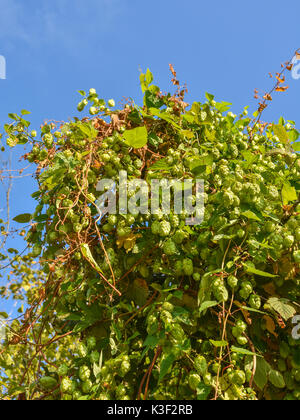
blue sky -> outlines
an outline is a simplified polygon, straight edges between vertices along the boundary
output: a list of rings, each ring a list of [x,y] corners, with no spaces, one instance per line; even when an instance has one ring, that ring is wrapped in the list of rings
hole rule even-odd
[[[300,6],[299,0],[293,0],[283,3],[276,0],[250,1],[218,0],[207,2],[196,0],[154,0],[150,1],[124,0],[0,0],[0,54],[7,59],[7,80],[0,80],[0,124],[7,122],[7,112],[17,112],[24,108],[32,112],[30,118],[34,127],[38,127],[45,119],[66,120],[74,115],[79,96],[76,92],[80,89],[95,88],[105,99],[114,98],[118,104],[125,97],[141,98],[138,78],[140,69],[150,68],[154,74],[156,83],[165,91],[171,88],[168,64],[173,63],[181,81],[186,82],[189,90],[188,100],[203,100],[205,91],[215,94],[218,99],[233,102],[233,111],[238,112],[247,104],[254,110],[253,90],[257,88],[264,91],[273,85],[267,73],[278,71],[281,63],[290,58],[296,49],[300,48],[299,26]],[[300,80],[293,80],[289,74],[287,83],[290,87],[287,93],[275,96],[271,107],[265,114],[265,119],[276,120],[282,115],[300,124],[299,106]],[[34,202],[27,197],[36,189],[30,177],[15,181],[12,193],[12,216],[24,212],[32,212]],[[24,150],[13,151],[13,167],[21,167],[18,159]],[[0,209],[4,199],[4,190],[0,187]]]

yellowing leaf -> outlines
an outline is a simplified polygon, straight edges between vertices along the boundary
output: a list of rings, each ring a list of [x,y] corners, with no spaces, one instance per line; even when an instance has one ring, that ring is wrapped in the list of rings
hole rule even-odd
[[[278,92],[285,92],[289,87],[290,86],[279,87],[279,86],[274,89]]]
[[[292,318],[296,314],[296,310],[295,309],[290,303],[287,299],[282,299],[275,297],[269,299],[267,303],[277,312],[279,313],[282,318],[286,321],[287,321]]]
[[[88,244],[81,244],[81,251],[84,257],[88,260],[95,270],[102,274],[104,273],[102,271],[93,257]]]
[[[284,126],[280,125],[273,125],[274,134],[278,137],[281,143],[285,143],[285,144],[289,142],[289,139],[288,134]]]
[[[215,130],[209,131],[207,127],[205,127],[205,135],[209,141],[214,141],[216,136],[216,132]]]
[[[132,233],[123,237],[118,238],[116,242],[119,249],[123,247],[126,251],[127,253],[131,251],[134,247],[138,238],[142,237],[141,233],[136,235]]]
[[[264,288],[265,292],[272,296],[274,296],[276,293],[276,289],[274,283],[270,282],[272,283],[270,283],[263,285],[263,290]]]
[[[188,130],[181,130],[181,132],[185,137],[189,139],[193,139],[195,136],[193,132]]]
[[[271,317],[266,315],[262,318],[266,320],[266,327],[269,332],[277,338],[278,338],[278,334],[274,331],[276,331],[276,327],[275,323]]]
[[[226,341],[222,341],[224,340],[220,341],[210,340],[211,344],[215,347],[220,348],[220,347],[224,347],[228,346],[228,342]]]
[[[235,305],[239,307],[245,319],[245,321],[249,324],[247,325],[252,325],[252,320],[249,312],[247,311],[249,310],[246,310],[244,305],[243,305],[238,301],[234,301]]]
[[[285,183],[282,189],[282,196],[283,204],[286,205],[290,202],[295,201],[298,199],[297,193],[295,188],[290,185],[289,183]]]
[[[130,286],[129,285],[128,294],[129,298],[133,300],[137,305],[141,306],[145,304],[148,298],[149,294],[149,288],[147,283],[145,279],[141,278],[136,278]]]

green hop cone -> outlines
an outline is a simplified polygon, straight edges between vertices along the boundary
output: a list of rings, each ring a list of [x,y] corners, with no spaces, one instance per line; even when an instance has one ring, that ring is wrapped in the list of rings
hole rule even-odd
[[[236,371],[235,371],[232,377],[232,383],[238,386],[244,385],[246,381],[246,375],[244,371],[238,370]]]
[[[201,276],[200,273],[196,273],[198,272],[194,273],[193,274],[193,279],[197,282],[199,282],[201,280]]]
[[[97,341],[95,337],[92,336],[87,338],[86,343],[88,349],[91,350],[95,349],[96,345],[97,345]]]
[[[92,381],[88,379],[84,383],[83,381],[82,388],[82,392],[85,394],[89,394],[90,391],[93,385]]]
[[[160,224],[159,234],[161,237],[165,237],[169,236],[169,235],[171,231],[171,227],[170,223],[166,221],[161,221]]]
[[[50,390],[57,386],[57,380],[54,378],[52,377],[47,376],[40,378],[39,383],[42,388],[46,390]]]
[[[293,253],[293,258],[296,263],[300,264],[300,250],[298,250]]]
[[[170,239],[166,241],[163,247],[163,250],[166,255],[171,256],[177,253],[177,251],[175,243]]]
[[[189,276],[193,275],[194,269],[193,265],[193,261],[190,259],[187,258],[183,260],[182,265],[183,270],[186,275]]]
[[[251,295],[249,299],[249,304],[251,308],[259,310],[261,307],[261,298],[259,296],[255,295]]]
[[[78,352],[79,356],[83,358],[87,357],[88,353],[88,350],[86,346],[82,343],[80,343],[78,347]]]
[[[120,376],[123,377],[130,371],[130,367],[131,367],[129,360],[123,360],[122,364],[121,362],[120,372]]]
[[[228,286],[232,288],[233,289],[235,289],[238,285],[238,280],[235,276],[231,275],[227,278],[227,282]]]
[[[199,374],[203,376],[204,375],[207,373],[208,365],[206,360],[204,356],[198,356],[194,361],[194,367]]]
[[[179,276],[183,274],[183,265],[181,260],[177,260],[175,263],[175,267],[174,270],[176,275]]]
[[[90,355],[90,362],[93,364],[94,363],[98,364],[100,359],[100,355],[98,351],[93,351]]]
[[[173,241],[178,245],[182,244],[184,240],[185,240],[187,236],[185,232],[181,230],[178,230],[173,237]]]
[[[72,392],[73,384],[72,386],[72,381],[68,378],[63,378],[61,382],[61,384],[60,388],[62,393],[66,393],[71,394]]]
[[[112,108],[116,107],[115,106],[115,103],[114,99],[110,99],[109,101],[108,99],[108,106]]]
[[[235,327],[236,325],[236,327],[241,333],[246,332],[247,328],[247,324],[243,321],[242,320],[238,320],[236,323]]]
[[[154,221],[151,226],[151,230],[154,235],[159,235],[160,231],[160,222],[158,221]]]
[[[195,373],[191,372],[193,373],[190,373],[188,380],[190,388],[195,391],[201,382],[201,378],[200,378],[199,374]]]
[[[67,375],[68,373],[69,368],[68,367],[66,364],[62,364],[58,369],[57,372],[59,376],[63,377]]]
[[[85,366],[81,366],[79,370],[79,376],[80,380],[84,382],[88,380],[90,377],[91,373],[90,369],[87,366],[83,365]]]
[[[32,252],[33,257],[37,257],[40,256],[40,255],[42,251],[42,247],[39,245],[34,245]]]
[[[239,345],[244,346],[248,343],[248,342],[247,338],[243,336],[239,336],[238,338],[237,336],[237,341]]]

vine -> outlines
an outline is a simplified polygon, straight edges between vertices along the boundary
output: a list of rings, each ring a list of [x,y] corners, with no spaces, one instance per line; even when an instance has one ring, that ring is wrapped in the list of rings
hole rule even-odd
[[[294,122],[280,119],[278,124],[261,123],[261,116],[274,90],[283,91],[284,71],[292,69],[289,61],[277,76],[276,86],[264,99],[254,117],[249,119],[247,108],[238,117],[230,111],[230,104],[216,101],[213,95],[206,93],[206,102],[185,103],[186,86],[181,87],[174,68],[170,66],[175,93],[164,93],[155,85],[150,70],[139,76],[144,99],[142,107],[128,100],[120,111],[116,109],[114,100],[104,101],[93,88],[87,93],[81,90],[82,99],[78,105],[79,112],[89,106],[90,117],[64,122],[48,121],[41,128],[40,137],[25,118],[26,110],[21,115],[9,114],[13,122],[4,126],[8,146],[30,145],[30,151],[23,158],[37,167],[35,175],[39,188],[32,196],[37,202],[35,213],[16,216],[15,221],[29,225],[25,239],[32,252],[12,262],[12,269],[22,280],[11,285],[10,291],[26,301],[28,306],[24,318],[14,320],[10,326],[0,360],[0,382],[4,399],[59,400],[158,399],[300,399],[300,343],[292,337],[292,319],[299,309],[300,167],[298,133]],[[149,185],[153,179],[176,180],[181,186],[186,179],[204,179],[204,220],[200,225],[186,225],[187,212],[164,214],[161,210],[156,214],[99,214],[101,194],[97,190],[98,180],[109,179],[118,184],[121,171],[126,171],[129,180],[144,180]],[[40,261],[40,270],[32,271],[32,260]],[[8,290],[1,289],[0,294],[5,297]],[[129,193],[128,200],[134,200],[134,193]]]

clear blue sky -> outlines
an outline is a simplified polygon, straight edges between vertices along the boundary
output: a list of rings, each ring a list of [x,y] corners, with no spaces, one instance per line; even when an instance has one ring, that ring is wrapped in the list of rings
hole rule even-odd
[[[16,112],[24,108],[33,112],[30,118],[35,128],[46,119],[66,120],[74,114],[79,97],[76,90],[94,87],[105,99],[114,98],[117,103],[124,97],[140,98],[139,69],[150,68],[154,74],[156,83],[165,91],[171,87],[168,64],[173,63],[181,81],[186,82],[189,89],[189,100],[203,100],[205,91],[215,94],[218,99],[233,102],[233,112],[239,112],[245,104],[254,107],[253,92],[254,88],[265,90],[272,86],[267,74],[280,70],[280,63],[290,58],[296,49],[300,48],[299,26],[300,6],[299,0],[291,0],[284,2],[265,0],[238,1],[162,0],[143,1],[138,0],[0,0],[0,55],[5,56],[7,63],[7,80],[0,80],[0,124],[6,123],[8,112]],[[271,108],[265,114],[265,119],[276,120],[282,115],[300,124],[300,80],[294,80],[289,76],[287,82],[291,89],[285,94],[276,95]],[[12,216],[24,212],[32,212],[34,203],[28,197],[35,187],[30,178],[15,182],[12,195]],[[13,152],[13,167],[19,167],[18,159],[20,153]],[[4,200],[3,191],[0,186],[0,209]]]

